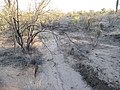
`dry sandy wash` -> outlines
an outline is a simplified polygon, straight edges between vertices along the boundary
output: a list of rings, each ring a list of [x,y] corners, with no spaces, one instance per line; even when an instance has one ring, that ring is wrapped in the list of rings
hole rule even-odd
[[[64,57],[64,53],[60,51],[54,39],[50,39],[46,44],[53,54],[53,57],[51,54],[45,46],[41,47],[38,47],[39,51],[43,54],[43,63],[40,65],[39,66],[36,78],[32,77],[34,76],[33,68],[31,67],[22,69],[14,67],[11,65],[9,65],[5,67],[0,66],[0,90],[92,90],[90,86],[86,84],[87,83],[83,80],[81,75],[73,69],[71,67],[66,61],[67,61],[67,58]]]

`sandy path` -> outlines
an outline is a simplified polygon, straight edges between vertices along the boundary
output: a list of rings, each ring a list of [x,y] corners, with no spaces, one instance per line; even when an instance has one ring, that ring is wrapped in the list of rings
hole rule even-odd
[[[72,69],[68,63],[65,63],[65,59],[63,54],[59,52],[60,51],[56,49],[58,49],[56,44],[55,41],[50,41],[47,45],[51,51],[55,53],[55,55],[53,55],[53,60],[49,61],[46,61],[42,66],[42,73],[39,73],[39,74],[37,78],[41,79],[42,83],[42,85],[41,85],[43,90],[91,90],[89,86],[87,86],[87,85],[82,79],[81,75],[77,72]],[[50,52],[43,50],[43,52],[40,48],[40,50],[43,54],[46,59],[50,59],[51,58],[51,54],[48,53]]]

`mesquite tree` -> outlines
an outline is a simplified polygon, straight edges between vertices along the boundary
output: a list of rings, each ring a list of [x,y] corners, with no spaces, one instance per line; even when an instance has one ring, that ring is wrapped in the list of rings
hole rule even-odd
[[[15,41],[21,48],[23,52],[29,52],[30,48],[31,48],[31,44],[36,36],[41,32],[45,31],[44,30],[43,28],[44,26],[41,21],[40,23],[39,21],[39,25],[37,21],[39,17],[39,15],[43,14],[44,10],[45,7],[49,4],[50,0],[42,0],[38,5],[37,7],[36,5],[35,12],[34,10],[32,17],[31,15],[32,20],[30,21],[29,21],[22,23],[20,22],[19,13],[19,4],[18,0],[12,0],[8,0],[8,4],[9,8],[12,6],[12,2],[14,1],[15,4],[14,7],[16,10],[14,11],[15,15],[15,16],[10,17],[12,20],[11,19],[12,23],[13,24],[11,24],[13,28],[13,30]]]

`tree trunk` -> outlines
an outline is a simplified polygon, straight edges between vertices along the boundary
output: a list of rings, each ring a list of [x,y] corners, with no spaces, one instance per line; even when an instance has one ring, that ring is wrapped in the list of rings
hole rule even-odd
[[[119,0],[117,0],[116,3],[116,12],[118,12],[118,10]]]

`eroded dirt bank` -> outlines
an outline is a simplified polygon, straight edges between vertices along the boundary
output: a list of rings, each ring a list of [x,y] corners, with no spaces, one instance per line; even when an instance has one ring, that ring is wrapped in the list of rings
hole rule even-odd
[[[72,63],[73,68],[77,71],[84,77],[85,81],[95,89],[98,90],[119,90],[120,88],[120,74],[119,69],[120,71],[120,64],[119,66],[120,59],[119,55],[120,53],[120,49],[119,44],[117,44],[110,39],[110,38],[105,41],[105,44],[101,39],[101,41],[99,40],[98,44],[95,48],[93,45],[93,42],[90,42],[90,40],[86,39],[82,37],[78,34],[71,33],[71,35],[69,34],[71,38],[72,41],[74,41],[74,43],[70,44],[64,46],[68,54],[66,55],[71,57],[69,63]],[[74,59],[71,60],[71,58],[72,58]],[[103,40],[105,40],[104,38]],[[111,43],[113,44],[110,44]],[[115,44],[117,45],[114,45]]]

